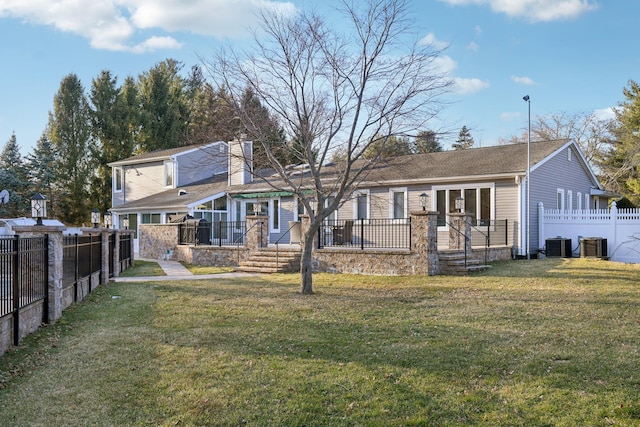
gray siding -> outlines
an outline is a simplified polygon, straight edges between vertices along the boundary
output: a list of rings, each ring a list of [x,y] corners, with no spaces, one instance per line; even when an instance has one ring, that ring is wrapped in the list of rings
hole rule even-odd
[[[530,205],[530,211],[531,223],[530,228],[531,252],[535,253],[536,249],[543,247],[545,242],[538,242],[538,203],[542,202],[546,209],[555,209],[557,205],[557,189],[564,190],[565,209],[567,207],[567,198],[568,190],[572,191],[573,209],[577,209],[578,203],[576,198],[579,191],[582,195],[584,208],[584,195],[590,193],[591,188],[595,184],[582,161],[572,146],[569,146],[531,172],[530,194],[531,198]],[[569,161],[568,150],[572,151]],[[574,248],[579,242],[572,242]]]
[[[122,204],[134,201],[163,191],[167,188],[164,185],[164,162],[155,162],[151,163],[147,163],[134,166],[123,166],[123,192],[113,193],[113,206],[118,206]]]

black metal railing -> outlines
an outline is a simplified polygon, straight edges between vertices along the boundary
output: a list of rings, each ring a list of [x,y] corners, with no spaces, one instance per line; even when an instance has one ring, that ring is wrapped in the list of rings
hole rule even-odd
[[[63,287],[67,287],[74,286],[74,302],[79,299],[78,293],[79,289],[78,285],[80,280],[89,277],[94,273],[102,271],[102,235],[79,235],[65,236],[63,240]],[[89,280],[89,293],[92,289],[92,284]]]
[[[337,246],[358,248],[363,249],[368,248],[391,249],[411,249],[411,221],[409,217],[405,219],[378,219],[356,220],[345,220],[325,221],[319,231],[318,247],[333,247]]]
[[[126,270],[126,268],[131,267],[132,263],[132,236],[131,232],[126,234],[120,234],[119,247],[119,255],[120,271]]]
[[[48,236],[23,238],[16,236],[0,238],[0,317],[11,314],[13,315],[13,328],[14,344],[18,346],[20,337],[20,310],[33,303],[44,300],[42,321],[46,322],[48,315],[47,309],[48,285]]]
[[[205,221],[193,220],[179,224],[179,244],[184,245],[203,245],[226,246],[231,246],[244,243],[244,237],[246,234],[246,222],[242,221],[234,221],[226,222],[218,221],[211,223]]]
[[[472,228],[471,245],[474,246],[486,246],[488,247],[503,246],[508,244],[508,219],[502,220],[480,220],[472,221],[470,224]]]

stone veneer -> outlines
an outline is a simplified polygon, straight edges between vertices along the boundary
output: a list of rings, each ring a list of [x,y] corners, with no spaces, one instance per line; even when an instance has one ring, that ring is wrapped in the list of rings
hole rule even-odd
[[[392,275],[436,275],[441,273],[438,250],[437,233],[437,212],[411,211],[411,249],[398,250],[388,249],[362,249],[345,247],[335,247],[312,250],[312,267],[314,271],[323,272]],[[141,225],[140,236],[140,255],[145,258],[157,259],[168,258],[197,265],[214,266],[238,266],[240,262],[249,258],[251,251],[268,245],[268,216],[248,216],[246,242],[244,246],[223,247],[203,245],[199,246],[178,245],[178,224],[167,224]],[[471,233],[464,214],[460,214],[453,218],[464,234],[456,233],[450,240],[453,245],[463,250],[464,240],[463,235]],[[487,262],[511,259],[511,247],[488,248],[486,255]],[[469,258],[485,260],[485,249],[468,249]],[[308,216],[301,215],[301,233],[306,231],[310,225]]]

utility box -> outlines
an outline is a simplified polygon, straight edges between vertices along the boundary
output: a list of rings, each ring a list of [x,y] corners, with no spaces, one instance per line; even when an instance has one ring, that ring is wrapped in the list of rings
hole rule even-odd
[[[546,239],[546,257],[557,257],[568,258],[572,257],[572,243],[571,239],[561,238],[555,238],[551,239]]]
[[[580,257],[593,257],[605,259],[608,259],[607,246],[607,239],[599,237],[590,237],[586,238],[581,238],[580,243]]]

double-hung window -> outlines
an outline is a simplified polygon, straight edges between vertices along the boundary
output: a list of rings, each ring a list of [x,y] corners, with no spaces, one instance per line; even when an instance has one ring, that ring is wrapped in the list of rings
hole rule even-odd
[[[408,217],[407,212],[407,192],[406,188],[394,188],[390,189],[389,196],[389,213],[391,219],[404,219]]]
[[[121,192],[123,189],[123,169],[120,167],[115,167],[113,171],[113,184],[114,192]]]

